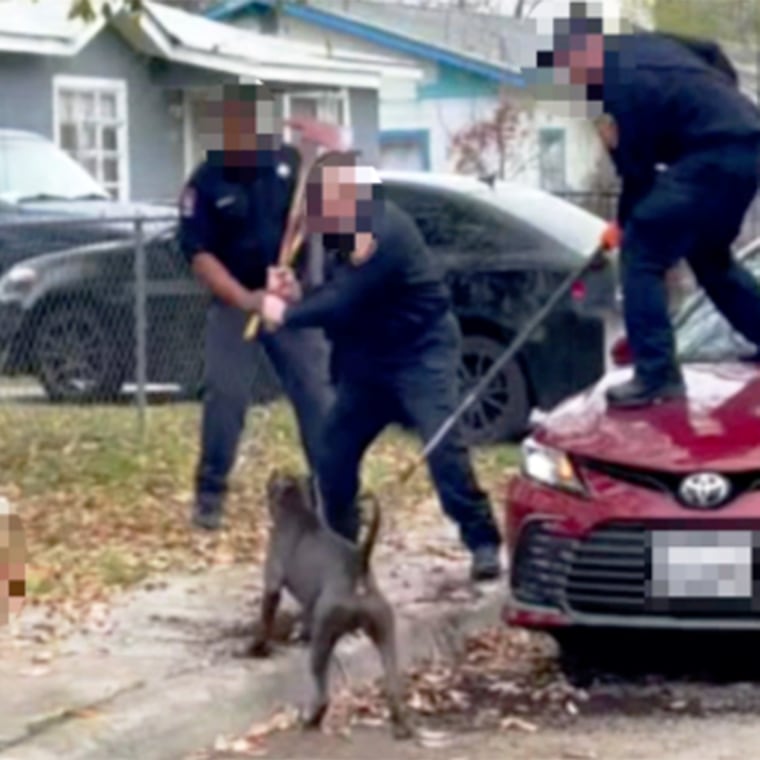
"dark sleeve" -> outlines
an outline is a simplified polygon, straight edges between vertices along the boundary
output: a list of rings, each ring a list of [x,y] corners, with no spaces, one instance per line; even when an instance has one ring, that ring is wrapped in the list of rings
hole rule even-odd
[[[652,173],[640,175],[633,175],[623,179],[622,184],[621,192],[618,204],[617,220],[620,227],[623,228],[629,220],[634,208],[648,195],[654,184],[656,174],[653,169]]]
[[[657,175],[655,147],[658,143],[658,131],[665,116],[665,108],[657,91],[657,82],[649,72],[636,72],[630,85],[619,87],[613,114],[618,126],[620,143],[612,156],[622,184],[617,216],[620,227],[624,227],[636,206],[652,189]]]
[[[346,265],[335,278],[306,296],[302,301],[289,307],[285,316],[285,325],[293,327],[314,327],[331,328],[352,319],[361,319],[361,312],[382,301],[388,291],[403,275],[403,259],[397,246],[380,245],[366,262],[358,265]]]
[[[199,187],[197,181],[191,179],[185,186],[180,197],[179,208],[180,214],[178,230],[178,242],[180,249],[189,262],[196,254],[202,252],[214,253],[215,249],[212,220],[212,204],[206,193]]]
[[[660,33],[670,39],[685,47],[707,64],[727,77],[733,85],[739,87],[739,78],[736,69],[719,44],[711,40],[670,33]]]

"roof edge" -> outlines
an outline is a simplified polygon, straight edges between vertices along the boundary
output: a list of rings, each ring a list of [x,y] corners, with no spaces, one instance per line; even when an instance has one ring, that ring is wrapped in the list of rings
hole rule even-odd
[[[330,30],[355,36],[400,52],[452,66],[492,81],[519,88],[525,88],[525,82],[520,72],[506,66],[500,66],[489,61],[422,40],[354,19],[349,16],[286,1],[279,5],[282,12],[292,17],[321,26]],[[203,13],[209,18],[222,21],[257,7],[275,8],[274,0],[223,0]]]

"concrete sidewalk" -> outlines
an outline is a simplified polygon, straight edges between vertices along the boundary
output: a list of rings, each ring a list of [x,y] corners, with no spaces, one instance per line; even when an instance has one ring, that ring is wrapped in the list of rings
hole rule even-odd
[[[13,647],[7,633],[0,643],[0,686],[3,708],[0,718],[0,757],[9,760],[122,760],[176,760],[221,735],[243,733],[252,723],[268,718],[279,705],[294,704],[300,708],[312,694],[304,648],[282,644],[272,659],[258,662],[241,656],[250,640],[258,608],[260,578],[257,569],[235,566],[196,576],[173,578],[160,589],[134,591],[90,623],[60,642],[52,658],[35,646]],[[453,652],[468,633],[497,620],[503,597],[503,582],[475,588],[468,581],[469,562],[445,528],[437,535],[426,533],[424,548],[410,538],[392,537],[377,549],[374,564],[381,585],[396,609],[402,665]],[[342,680],[357,682],[380,674],[374,652],[363,638],[356,637],[341,644],[332,688]],[[28,634],[46,621],[32,610],[21,621]]]

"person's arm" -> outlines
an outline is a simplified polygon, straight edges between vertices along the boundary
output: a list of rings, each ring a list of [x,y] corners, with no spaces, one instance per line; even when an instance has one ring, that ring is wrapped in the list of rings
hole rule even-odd
[[[211,215],[211,204],[204,194],[191,182],[184,188],[180,202],[180,219],[178,233],[178,241],[180,249],[190,264],[194,275],[218,298],[227,304],[248,311],[260,311],[263,292],[250,290],[241,285],[229,272],[225,266],[213,253],[215,245]]]
[[[621,193],[618,205],[617,220],[620,227],[624,229],[637,205],[651,192],[657,177],[655,147],[659,141],[660,120],[665,119],[667,115],[661,99],[656,78],[649,72],[638,71],[629,76],[636,78],[627,85],[620,88],[617,120],[619,142],[612,156],[621,180]]]
[[[264,294],[263,290],[252,291],[244,287],[231,275],[223,264],[212,254],[205,251],[198,251],[192,257],[192,269],[195,275],[214,295],[225,303],[245,311],[254,311],[259,312],[261,308],[261,300]]]
[[[350,271],[341,271],[340,276],[310,293],[303,300],[288,307],[284,316],[284,325],[292,327],[317,327],[328,328],[355,319],[361,319],[361,312],[382,300],[400,273],[403,263],[394,246],[382,246],[363,263],[351,266]]]

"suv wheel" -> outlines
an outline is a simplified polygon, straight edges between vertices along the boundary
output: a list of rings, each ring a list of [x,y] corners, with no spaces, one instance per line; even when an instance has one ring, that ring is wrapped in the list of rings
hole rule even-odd
[[[37,375],[49,398],[54,401],[76,402],[113,399],[118,396],[125,378],[125,367],[116,354],[114,338],[104,326],[101,314],[92,306],[80,303],[57,306],[43,316],[36,330],[34,341],[34,353]]]
[[[529,421],[530,405],[527,381],[518,362],[512,361],[501,370],[481,396],[463,417],[462,430],[467,442],[472,445],[498,442],[518,437],[523,434]],[[491,368],[503,353],[506,347],[504,343],[484,335],[472,334],[463,336],[462,351],[462,361],[459,368],[460,390],[463,395],[473,388]]]

